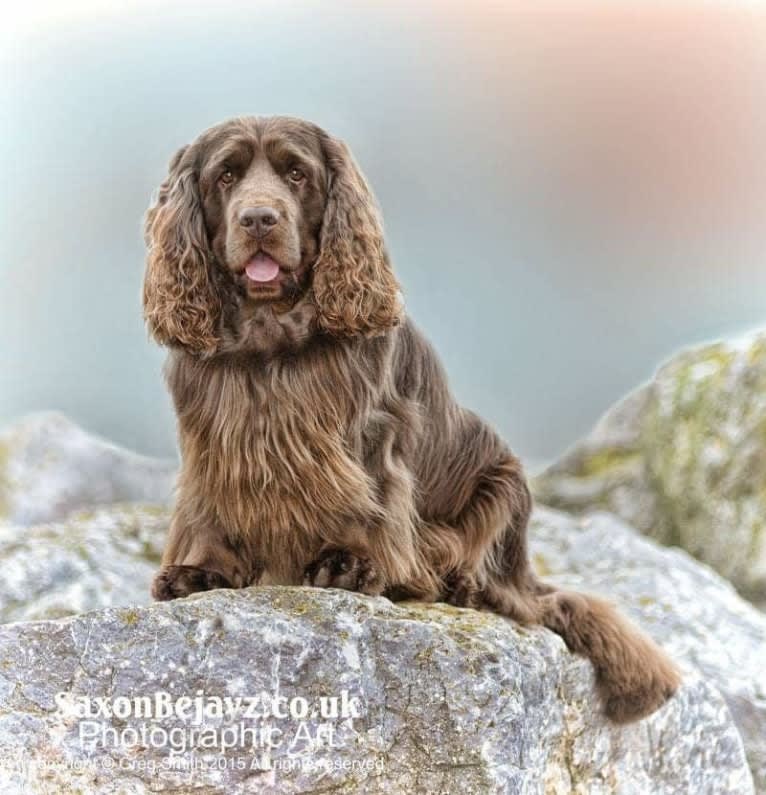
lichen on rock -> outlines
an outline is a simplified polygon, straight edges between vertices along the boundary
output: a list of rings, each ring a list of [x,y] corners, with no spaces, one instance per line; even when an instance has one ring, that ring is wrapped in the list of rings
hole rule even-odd
[[[587,438],[577,444],[560,460],[534,480],[534,491],[540,503],[579,513],[601,508],[618,514],[636,528],[667,545],[680,546],[733,582],[742,594],[758,604],[766,606],[766,335],[761,331],[737,342],[706,345],[680,353],[660,369],[653,379],[610,410]]]

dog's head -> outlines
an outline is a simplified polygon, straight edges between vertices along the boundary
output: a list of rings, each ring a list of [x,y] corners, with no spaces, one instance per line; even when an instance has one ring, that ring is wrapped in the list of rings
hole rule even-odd
[[[204,132],[190,145],[179,150],[170,163],[169,173],[147,214],[145,224],[148,257],[144,286],[144,313],[151,333],[160,344],[179,345],[194,353],[211,354],[219,347],[221,312],[231,290],[239,301],[289,307],[309,292],[316,307],[319,330],[336,336],[373,335],[397,325],[401,312],[397,282],[391,270],[375,200],[346,146],[311,123],[284,117],[231,119]]]

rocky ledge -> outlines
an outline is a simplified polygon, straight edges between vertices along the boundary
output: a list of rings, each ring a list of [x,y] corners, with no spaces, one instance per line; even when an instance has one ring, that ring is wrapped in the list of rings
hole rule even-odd
[[[498,616],[439,605],[400,604],[329,589],[254,588],[239,592],[222,590],[152,607],[106,610],[55,621],[0,626],[0,789],[4,792],[146,793],[164,791],[218,793],[492,793],[747,793],[753,790],[741,739],[723,700],[712,683],[690,669],[676,697],[647,721],[618,729],[600,717],[588,663],[568,653],[559,637],[543,629],[523,629]],[[207,710],[206,730],[201,733],[196,709]],[[15,758],[26,759],[26,767],[14,769]]]

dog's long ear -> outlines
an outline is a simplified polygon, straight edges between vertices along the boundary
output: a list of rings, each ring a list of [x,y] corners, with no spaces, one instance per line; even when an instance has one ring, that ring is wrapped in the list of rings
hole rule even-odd
[[[380,216],[374,197],[346,145],[322,132],[321,138],[330,177],[330,183],[321,234],[319,255],[314,267],[314,291],[320,326],[327,332],[340,336],[366,335],[373,336],[399,324],[403,310],[399,297],[399,286],[393,274],[385,247]]]
[[[195,353],[211,353],[217,348],[218,340],[216,332],[220,315],[220,301],[212,279],[213,258],[205,225],[194,164],[190,160],[188,146],[176,152],[170,164],[168,177],[160,186],[156,199],[147,211],[144,229],[148,252],[143,291],[144,316],[150,333],[158,343],[165,345],[180,345]]]

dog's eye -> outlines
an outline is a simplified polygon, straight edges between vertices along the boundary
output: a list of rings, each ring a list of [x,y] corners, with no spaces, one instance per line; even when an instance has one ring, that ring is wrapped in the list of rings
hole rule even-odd
[[[288,175],[289,179],[293,182],[297,183],[302,181],[305,177],[304,173],[300,168],[294,167],[289,170]]]
[[[222,184],[227,185],[231,184],[234,180],[234,175],[231,170],[227,169],[222,172],[219,178],[219,180]]]

